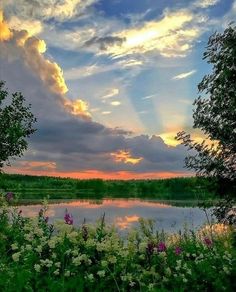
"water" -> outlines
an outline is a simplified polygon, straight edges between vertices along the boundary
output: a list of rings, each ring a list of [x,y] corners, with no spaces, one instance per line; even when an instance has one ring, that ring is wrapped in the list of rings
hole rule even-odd
[[[200,209],[196,207],[178,207],[174,206],[169,203],[162,203],[155,200],[127,199],[104,199],[102,200],[77,200],[64,202],[60,202],[48,205],[47,217],[49,215],[49,222],[52,222],[56,219],[63,219],[66,209],[73,217],[75,226],[80,226],[86,219],[86,223],[94,223],[105,214],[105,219],[106,223],[114,225],[120,230],[128,230],[133,227],[137,227],[139,224],[138,222],[140,218],[152,219],[156,230],[164,230],[167,232],[174,232],[182,230],[186,225],[188,229],[195,230],[204,224],[207,220],[205,213]],[[36,203],[35,205],[19,206],[22,211],[23,216],[32,217],[37,216],[42,206]],[[210,214],[210,210],[208,210],[209,216]]]

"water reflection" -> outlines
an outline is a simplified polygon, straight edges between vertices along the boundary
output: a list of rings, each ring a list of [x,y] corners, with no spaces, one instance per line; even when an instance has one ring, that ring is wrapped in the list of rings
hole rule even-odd
[[[65,202],[61,202],[54,204],[49,204],[47,214],[52,222],[56,219],[64,219],[65,210],[67,209],[69,213],[73,215],[75,225],[80,226],[85,219],[87,223],[95,223],[105,212],[105,221],[109,224],[115,225],[118,229],[123,230],[138,226],[138,222],[139,218],[153,219],[155,228],[159,230],[163,229],[168,232],[172,232],[180,230],[184,228],[184,225],[191,229],[196,229],[206,222],[206,217],[203,211],[195,207],[178,207],[152,200],[130,199],[106,199],[102,200],[80,200]],[[33,217],[37,215],[41,207],[40,203],[35,205],[19,206],[23,213],[23,216]]]

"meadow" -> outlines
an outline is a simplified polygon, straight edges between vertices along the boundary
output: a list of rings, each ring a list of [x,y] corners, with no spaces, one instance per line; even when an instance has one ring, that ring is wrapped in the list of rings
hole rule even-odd
[[[115,227],[106,225],[103,216],[94,226],[85,223],[78,227],[74,227],[73,217],[67,211],[64,217],[50,225],[46,214],[47,208],[46,202],[35,218],[27,218],[22,216],[21,210],[9,207],[13,200],[13,194],[2,194],[0,214],[0,291],[7,291],[192,291],[235,291],[236,287],[236,238],[235,231],[232,227],[221,224],[212,224],[204,226],[196,232],[189,230],[175,234],[169,234],[154,231],[152,221],[140,219],[140,228],[132,229],[127,236],[120,236]]]

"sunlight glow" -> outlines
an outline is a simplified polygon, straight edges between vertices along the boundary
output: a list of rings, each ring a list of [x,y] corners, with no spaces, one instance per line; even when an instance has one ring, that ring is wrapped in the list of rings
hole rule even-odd
[[[140,161],[144,158],[140,157],[138,158],[132,157],[130,151],[122,150],[112,153],[111,154],[112,157],[114,157],[114,161],[118,162],[122,162],[126,164],[129,163],[133,164],[134,165],[140,163]]]

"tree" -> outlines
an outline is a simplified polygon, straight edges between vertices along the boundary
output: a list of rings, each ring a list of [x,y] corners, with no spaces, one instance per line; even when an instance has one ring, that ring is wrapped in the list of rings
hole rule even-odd
[[[195,107],[193,115],[194,122],[193,127],[201,129],[210,143],[205,140],[201,143],[194,142],[189,134],[187,134],[183,131],[177,134],[177,139],[190,149],[195,149],[195,155],[189,155],[185,160],[186,167],[190,169],[194,169],[198,175],[212,177],[216,178],[220,186],[230,186],[230,193],[235,192],[236,170],[236,27],[231,24],[223,33],[214,33],[209,39],[207,48],[203,58],[208,60],[206,61],[214,66],[211,74],[204,76],[198,87],[200,93],[205,93],[204,97],[200,95],[194,102]]]
[[[27,149],[28,144],[26,138],[27,138],[36,131],[33,127],[33,125],[36,121],[36,119],[30,110],[31,106],[29,104],[28,106],[24,105],[25,99],[21,93],[17,92],[13,94],[9,97],[8,91],[4,89],[5,82],[0,80],[0,171],[4,164],[9,164],[9,158],[17,156],[22,156],[23,152]]]

